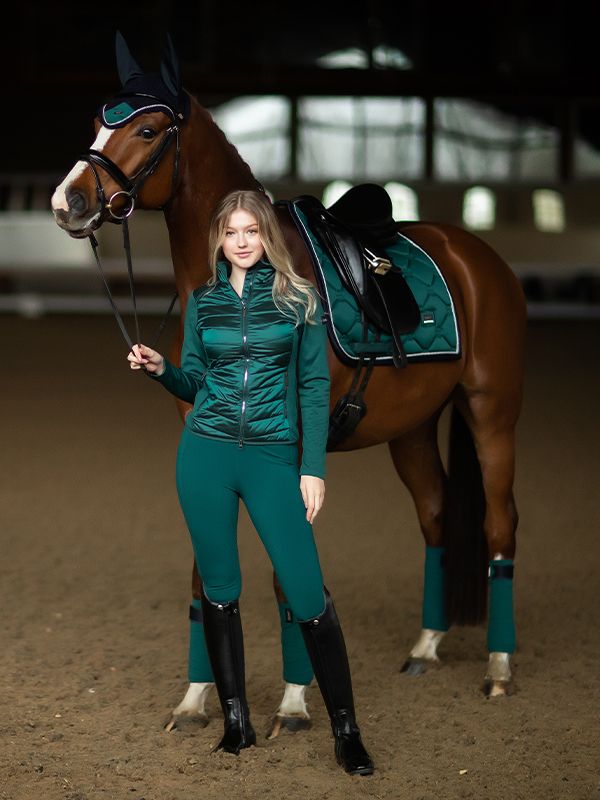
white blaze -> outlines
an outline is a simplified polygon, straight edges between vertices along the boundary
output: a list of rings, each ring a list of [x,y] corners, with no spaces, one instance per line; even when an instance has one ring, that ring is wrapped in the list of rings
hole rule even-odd
[[[56,189],[51,200],[51,204],[53,211],[61,210],[65,211],[69,210],[66,194],[68,188],[83,172],[89,165],[84,161],[78,161],[61,183]],[[97,137],[92,145],[92,149],[101,151],[114,131],[103,126],[98,133]]]

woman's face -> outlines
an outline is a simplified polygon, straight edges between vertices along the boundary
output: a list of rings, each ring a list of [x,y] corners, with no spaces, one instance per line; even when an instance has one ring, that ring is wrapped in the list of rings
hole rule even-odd
[[[248,269],[259,261],[265,252],[259,233],[257,220],[253,214],[242,208],[236,210],[230,215],[221,246],[225,257],[233,266],[243,269]]]

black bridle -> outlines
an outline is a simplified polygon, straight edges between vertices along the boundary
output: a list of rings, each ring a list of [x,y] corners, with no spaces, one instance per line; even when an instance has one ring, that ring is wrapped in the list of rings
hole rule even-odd
[[[178,180],[180,152],[179,127],[175,124],[167,128],[158,146],[147,161],[133,177],[129,178],[122,172],[121,168],[103,153],[91,148],[80,155],[78,160],[88,162],[95,176],[97,195],[101,206],[100,215],[106,210],[118,221],[125,219],[133,212],[136,198],[144,183],[154,173],[174,138],[176,143],[172,178],[171,193],[165,205],[169,204],[175,191]],[[110,197],[107,204],[103,186],[96,167],[100,167],[110,175],[121,188]],[[129,208],[125,208],[124,213],[120,215],[114,212],[112,206],[113,200],[120,195],[126,195],[129,199]]]
[[[176,190],[179,174],[180,149],[179,128],[174,122],[166,130],[164,135],[146,163],[130,179],[125,175],[118,165],[101,152],[91,148],[80,155],[78,160],[87,162],[92,170],[95,179],[97,196],[100,204],[100,218],[107,210],[117,223],[122,225],[124,249],[126,254],[130,292],[135,322],[137,345],[141,343],[130,243],[128,220],[134,209],[137,197],[146,180],[154,173],[173,141],[175,141],[174,159],[170,195],[162,209],[170,203]],[[98,243],[94,234],[90,233],[89,238],[99,272],[112,310],[129,350],[133,350],[133,343],[117,307],[102,267],[98,253]],[[98,171],[98,166],[108,173],[121,188],[110,196],[107,203],[106,196]],[[170,315],[178,295],[176,291],[150,345],[154,349]],[[127,198],[120,214],[113,209],[113,202],[119,195]],[[176,113],[172,112],[173,119]]]

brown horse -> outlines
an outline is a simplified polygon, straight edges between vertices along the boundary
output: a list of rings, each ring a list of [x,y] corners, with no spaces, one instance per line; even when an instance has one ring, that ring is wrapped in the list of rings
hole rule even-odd
[[[387,442],[396,471],[412,495],[427,548],[447,548],[444,569],[447,623],[474,624],[485,619],[488,588],[488,559],[504,566],[497,574],[512,591],[512,567],[518,518],[513,495],[516,425],[521,407],[527,306],[519,282],[503,260],[478,237],[453,225],[424,222],[398,223],[398,230],[419,246],[439,265],[455,303],[462,352],[459,360],[410,364],[404,369],[382,365],[373,371],[365,396],[369,411],[355,431],[335,449],[349,451]],[[232,189],[260,188],[257,179],[207,111],[182,88],[173,51],[161,65],[162,79],[181,107],[168,107],[164,94],[144,102],[128,101],[130,118],[109,128],[101,114],[95,121],[96,141],[58,187],[51,201],[57,224],[75,238],[87,237],[102,224],[135,208],[164,210],[181,310],[185,309],[189,293],[209,278],[207,235],[210,215],[218,200]],[[489,695],[505,695],[511,686],[510,647],[496,646],[488,628],[489,662],[484,686]],[[418,675],[427,665],[438,661],[437,648],[448,626],[424,626],[403,668]],[[277,210],[298,273],[316,283],[309,252],[284,207]],[[339,362],[330,348],[331,408],[351,384],[354,369]],[[438,419],[448,403],[453,406],[448,475],[444,469],[437,442]],[[203,713],[207,685],[196,685],[176,711]],[[295,700],[289,686],[279,713],[304,714],[303,696]],[[495,618],[509,616],[512,625],[512,593]],[[119,69],[126,90],[132,83],[121,58]],[[178,364],[182,330],[169,355]],[[194,565],[193,593],[199,597],[200,582]],[[189,407],[178,403],[182,418]],[[138,67],[133,76],[137,81],[142,72]]]

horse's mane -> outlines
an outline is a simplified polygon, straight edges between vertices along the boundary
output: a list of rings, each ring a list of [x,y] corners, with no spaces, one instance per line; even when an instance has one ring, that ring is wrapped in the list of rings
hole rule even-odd
[[[248,164],[242,157],[237,148],[230,142],[225,134],[215,121],[211,114],[200,102],[197,98],[188,91],[188,94],[192,103],[200,113],[207,125],[213,129],[216,133],[217,138],[221,141],[247,173],[248,177],[252,183],[258,186],[260,183],[254,175],[251,168]]]

